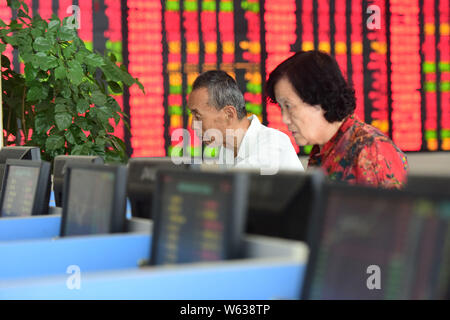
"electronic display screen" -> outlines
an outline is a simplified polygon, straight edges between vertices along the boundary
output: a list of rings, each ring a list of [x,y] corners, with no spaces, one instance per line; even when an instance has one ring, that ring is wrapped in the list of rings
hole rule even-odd
[[[353,191],[332,190],[330,194],[319,233],[315,256],[312,260],[307,296],[311,299],[445,299],[449,287],[450,253],[450,199],[433,199],[401,193],[390,194],[373,191],[362,194]]]
[[[113,172],[77,169],[72,168],[70,177],[67,210],[67,216],[65,234],[70,236],[75,235],[102,234],[110,232],[112,222],[115,176]]]
[[[1,210],[2,210],[2,216],[31,216],[32,214],[36,191],[39,177],[40,169],[37,167],[13,166],[9,166],[3,203]]]
[[[113,134],[125,139],[135,157],[164,156],[183,152],[178,139],[170,139],[175,130],[185,128],[190,130],[192,148],[186,148],[191,155],[201,154],[201,144],[190,129],[191,117],[186,103],[195,78],[202,72],[213,69],[221,69],[235,77],[244,97],[248,113],[257,115],[262,123],[287,133],[297,151],[307,155],[312,146],[297,147],[283,120],[279,106],[265,101],[264,84],[269,74],[276,66],[295,52],[314,49],[324,51],[335,57],[345,77],[354,86],[357,104],[356,113],[360,119],[374,126],[392,138],[396,145],[405,151],[450,151],[450,2],[446,0],[423,1],[377,0],[356,1],[344,0],[248,0],[244,1],[224,0],[106,0],[102,1],[42,0],[25,0],[30,9],[30,14],[38,14],[48,20],[53,13],[61,19],[70,16],[69,6],[78,5],[80,15],[80,27],[78,34],[88,48],[101,52],[109,51],[114,53],[119,63],[125,63],[133,78],[138,78],[145,88],[143,93],[136,85],[129,88],[129,95],[113,95],[129,118],[131,135],[125,132],[121,121]],[[8,44],[4,53],[12,63],[16,72],[24,71],[19,55],[14,55],[12,47]],[[5,1],[0,1],[0,19],[8,24],[15,16]]]
[[[205,175],[193,174],[187,175],[161,174],[159,212],[157,212],[156,222],[154,233],[156,243],[153,247],[153,264],[164,264],[183,263],[201,261],[214,261],[235,258],[230,256],[230,248],[233,242],[230,229],[234,227],[233,220],[239,219],[239,212],[233,212],[233,177],[225,175]]]

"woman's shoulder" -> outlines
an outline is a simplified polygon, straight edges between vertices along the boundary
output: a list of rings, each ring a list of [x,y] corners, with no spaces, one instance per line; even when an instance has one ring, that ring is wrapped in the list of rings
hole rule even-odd
[[[371,153],[375,152],[378,154],[398,154],[402,157],[404,155],[400,148],[396,146],[394,142],[385,134],[375,127],[360,120],[355,117],[353,124],[344,134],[337,149],[344,152],[348,157],[354,159],[359,158],[362,150],[371,150]],[[373,156],[377,156],[374,153]]]
[[[352,142],[356,144],[368,146],[375,144],[390,144],[394,146],[396,145],[393,142],[388,136],[375,126],[369,124],[362,121],[355,117],[355,120],[351,130],[349,130],[347,138]]]

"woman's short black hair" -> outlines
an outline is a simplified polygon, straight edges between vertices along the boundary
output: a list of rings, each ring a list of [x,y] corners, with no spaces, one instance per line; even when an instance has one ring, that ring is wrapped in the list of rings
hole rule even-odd
[[[270,101],[276,103],[274,88],[276,83],[281,79],[285,77],[289,80],[299,96],[303,101],[311,105],[320,105],[325,112],[324,115],[326,120],[331,123],[337,121],[341,121],[347,116],[353,113],[356,107],[356,101],[354,89],[346,81],[335,59],[328,54],[318,51],[300,51],[284,61],[275,68],[270,74],[266,86],[267,95]]]

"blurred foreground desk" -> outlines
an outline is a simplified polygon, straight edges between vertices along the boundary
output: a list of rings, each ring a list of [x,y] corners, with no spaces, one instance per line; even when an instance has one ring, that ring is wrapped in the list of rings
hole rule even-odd
[[[0,242],[24,240],[50,239],[59,237],[60,231],[61,217],[60,208],[51,208],[51,215],[47,215],[26,217],[4,217],[0,218]],[[152,229],[152,223],[149,219],[135,218],[127,219],[126,232],[141,232],[149,234]]]
[[[138,260],[144,257],[148,259],[150,251],[150,236],[143,234],[122,234],[94,237],[83,237],[29,242],[0,243],[0,256],[6,256],[6,266],[0,266],[0,299],[251,299],[299,299],[308,252],[306,245],[301,242],[257,236],[247,236],[245,242],[245,259],[206,263],[184,264],[169,266],[147,267],[138,267]],[[69,265],[78,265],[80,269],[80,289],[70,289],[71,274],[66,274],[66,270]],[[19,255],[32,255],[21,259]],[[17,264],[9,260],[16,259]]]

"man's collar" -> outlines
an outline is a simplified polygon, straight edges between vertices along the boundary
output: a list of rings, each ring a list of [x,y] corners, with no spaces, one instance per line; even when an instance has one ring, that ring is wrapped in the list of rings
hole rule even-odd
[[[247,130],[242,140],[241,141],[236,159],[244,159],[249,156],[249,148],[247,147],[242,147],[246,144],[250,142],[249,140],[252,136],[256,135],[259,130],[261,126],[261,124],[257,116],[253,114],[252,116],[248,117],[248,120],[251,120],[250,125]]]

